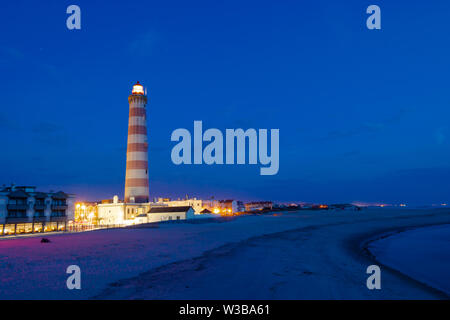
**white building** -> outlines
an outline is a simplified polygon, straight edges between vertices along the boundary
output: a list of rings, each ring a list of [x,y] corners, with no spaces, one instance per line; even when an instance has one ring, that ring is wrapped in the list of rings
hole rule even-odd
[[[176,206],[172,203],[170,206],[166,203],[128,203],[120,202],[117,196],[115,196],[112,201],[105,201],[97,206],[99,225],[130,225],[144,223],[175,220],[183,220],[193,218],[195,214],[194,209],[190,206]]]
[[[181,207],[188,206],[193,208],[195,213],[196,214],[200,214],[203,209],[204,209],[204,205],[202,200],[196,198],[180,200],[174,200],[159,198],[157,203],[155,204],[160,204],[165,205],[171,207]]]
[[[147,213],[150,208],[151,204],[149,203],[125,203],[119,201],[118,196],[114,196],[113,201],[107,200],[102,201],[102,203],[97,205],[98,213],[98,220],[100,225],[127,225],[134,224],[134,221],[137,216],[144,213]]]
[[[181,206],[177,207],[171,206],[166,207],[152,207],[147,214],[147,218],[148,218],[147,222],[151,223],[152,222],[156,222],[176,220],[185,220],[194,218],[195,212],[191,206]]]

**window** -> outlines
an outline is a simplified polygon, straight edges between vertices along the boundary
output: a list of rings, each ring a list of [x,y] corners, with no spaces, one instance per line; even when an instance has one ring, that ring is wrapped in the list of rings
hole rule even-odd
[[[25,218],[26,216],[26,212],[24,211],[15,210],[11,210],[8,212],[8,216],[14,218]]]
[[[36,211],[35,210],[34,216],[37,217],[45,217],[44,211],[40,210]]]
[[[52,205],[57,206],[65,206],[66,204],[66,200],[57,199],[53,199],[52,204]]]
[[[63,210],[54,210],[56,211],[52,211],[51,216],[54,217],[61,217],[65,216],[65,211]]]
[[[9,202],[8,203],[12,205],[25,205],[27,204],[26,199],[9,199]]]

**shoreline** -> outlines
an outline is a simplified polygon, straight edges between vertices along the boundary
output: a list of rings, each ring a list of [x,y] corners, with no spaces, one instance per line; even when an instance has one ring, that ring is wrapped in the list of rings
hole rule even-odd
[[[382,290],[368,290],[365,284],[367,279],[366,268],[376,261],[363,251],[364,244],[387,233],[392,234],[403,230],[440,224],[450,224],[450,211],[415,211],[369,210],[365,212],[317,212],[309,211],[257,216],[242,216],[223,223],[203,221],[199,220],[184,224],[161,224],[159,228],[132,228],[111,229],[68,235],[54,235],[52,243],[43,245],[32,238],[25,238],[12,241],[0,241],[0,251],[1,271],[8,275],[8,270],[17,269],[20,276],[5,278],[0,294],[5,299],[43,299],[43,291],[46,299],[178,299],[233,299],[292,300],[315,299],[348,300],[449,299],[448,295],[390,268],[383,268],[382,281]],[[65,267],[72,264],[79,265],[83,271],[83,290],[75,292],[69,291],[58,284],[66,281]]]
[[[348,235],[345,231],[347,221],[335,222],[330,221],[323,224],[313,225],[260,235],[211,249],[199,256],[162,266],[145,272],[137,276],[111,283],[98,294],[90,299],[176,299],[202,299],[206,297],[214,299],[229,299],[234,296],[240,299],[309,299],[406,299],[449,299],[446,293],[380,263],[373,257],[361,250],[366,244],[385,235],[391,235],[403,231],[417,228],[418,226],[403,226],[389,229],[375,230],[369,238],[360,236],[358,228],[352,223]],[[365,284],[365,267],[375,262],[386,269],[382,276],[388,284],[385,290],[377,292],[358,287],[358,283]],[[244,261],[249,262],[256,259],[260,261],[248,267],[237,267],[233,273],[224,272],[228,266],[234,266]],[[334,231],[342,237],[337,243],[327,245],[326,239],[329,231]],[[239,292],[228,286],[223,279],[237,285],[247,281],[245,292]],[[283,254],[272,252],[272,259],[262,254],[267,246],[287,252]],[[213,292],[203,282],[216,284],[224,293]],[[423,223],[419,226],[447,225],[450,221]],[[374,221],[383,222],[375,218],[354,223],[367,225]],[[254,282],[263,281],[257,290],[252,289]],[[271,269],[271,272],[262,274],[257,268]],[[409,218],[431,217],[427,214]],[[315,249],[303,251],[302,246]],[[249,269],[258,275],[249,274]],[[321,261],[315,263],[307,260]],[[298,290],[303,287],[309,290]],[[278,263],[285,259],[286,263]],[[295,272],[295,276],[287,274]]]
[[[442,226],[450,226],[450,223],[446,222],[442,222],[438,223],[430,223],[422,224],[414,226],[408,226],[388,229],[384,231],[375,233],[369,237],[360,242],[360,248],[362,253],[367,257],[375,262],[379,266],[389,270],[394,273],[396,273],[406,278],[430,289],[450,299],[450,294],[443,290],[439,288],[435,287],[431,284],[424,281],[408,274],[400,268],[392,266],[382,262],[380,258],[369,249],[370,245],[381,240],[388,239],[404,233],[424,229]]]

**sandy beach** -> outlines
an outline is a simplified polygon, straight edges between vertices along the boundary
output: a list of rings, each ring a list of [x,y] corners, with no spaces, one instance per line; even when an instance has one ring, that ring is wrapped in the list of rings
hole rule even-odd
[[[303,211],[260,216],[244,216],[226,221],[193,221],[189,223],[162,224],[157,228],[102,230],[82,234],[56,235],[49,237],[51,243],[41,244],[38,238],[31,238],[0,241],[0,271],[8,276],[8,270],[15,269],[15,277],[1,279],[0,299],[246,299],[449,299],[444,292],[415,280],[387,266],[380,265],[382,272],[382,290],[368,290],[366,286],[366,266],[378,263],[365,247],[369,240],[390,231],[427,225],[450,223],[450,211],[441,209],[425,210],[410,210],[368,209],[358,212]],[[82,290],[68,290],[65,285],[66,277],[65,269],[72,264],[78,264],[82,271]]]

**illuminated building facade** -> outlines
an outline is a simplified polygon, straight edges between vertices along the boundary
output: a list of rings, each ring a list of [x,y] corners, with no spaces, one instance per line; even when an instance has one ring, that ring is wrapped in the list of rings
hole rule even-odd
[[[125,203],[149,203],[149,197],[148,162],[148,152],[147,129],[146,110],[147,98],[143,86],[138,82],[133,86],[132,93],[128,98],[129,104],[129,123],[128,130],[127,153],[125,188]]]
[[[98,221],[99,225],[125,225],[134,224],[134,220],[139,214],[146,213],[150,207],[150,203],[124,203],[123,201],[119,201],[118,196],[114,196],[113,200],[103,200],[101,204],[98,204]]]
[[[220,214],[224,215],[233,214],[237,213],[244,212],[245,208],[243,203],[242,201],[232,200],[204,200],[203,203],[203,209],[207,209],[211,212],[215,214]]]
[[[194,217],[195,213],[194,209],[190,206],[170,206],[164,203],[155,202],[151,203],[126,203],[118,199],[118,196],[114,196],[113,200],[103,200],[102,203],[97,205],[98,209],[98,217],[99,225],[122,226],[145,223],[160,222],[165,221],[190,219]]]
[[[195,198],[190,199],[188,198],[184,199],[172,200],[168,198],[158,198],[158,200],[156,204],[160,204],[165,205],[171,207],[187,207],[185,206],[192,207],[194,210],[195,214],[200,214],[204,209],[202,200]]]
[[[98,216],[97,203],[95,202],[79,202],[75,203],[75,221],[76,223],[87,224],[97,225],[98,223]]]
[[[245,211],[250,212],[250,211],[267,210],[272,210],[273,206],[273,203],[270,201],[258,201],[256,202],[250,202],[245,204]]]
[[[37,192],[35,187],[27,186],[13,186],[7,187],[0,188],[0,235],[18,234],[51,231],[61,231],[67,229],[67,224],[73,222],[74,218],[74,197],[63,192]]]

